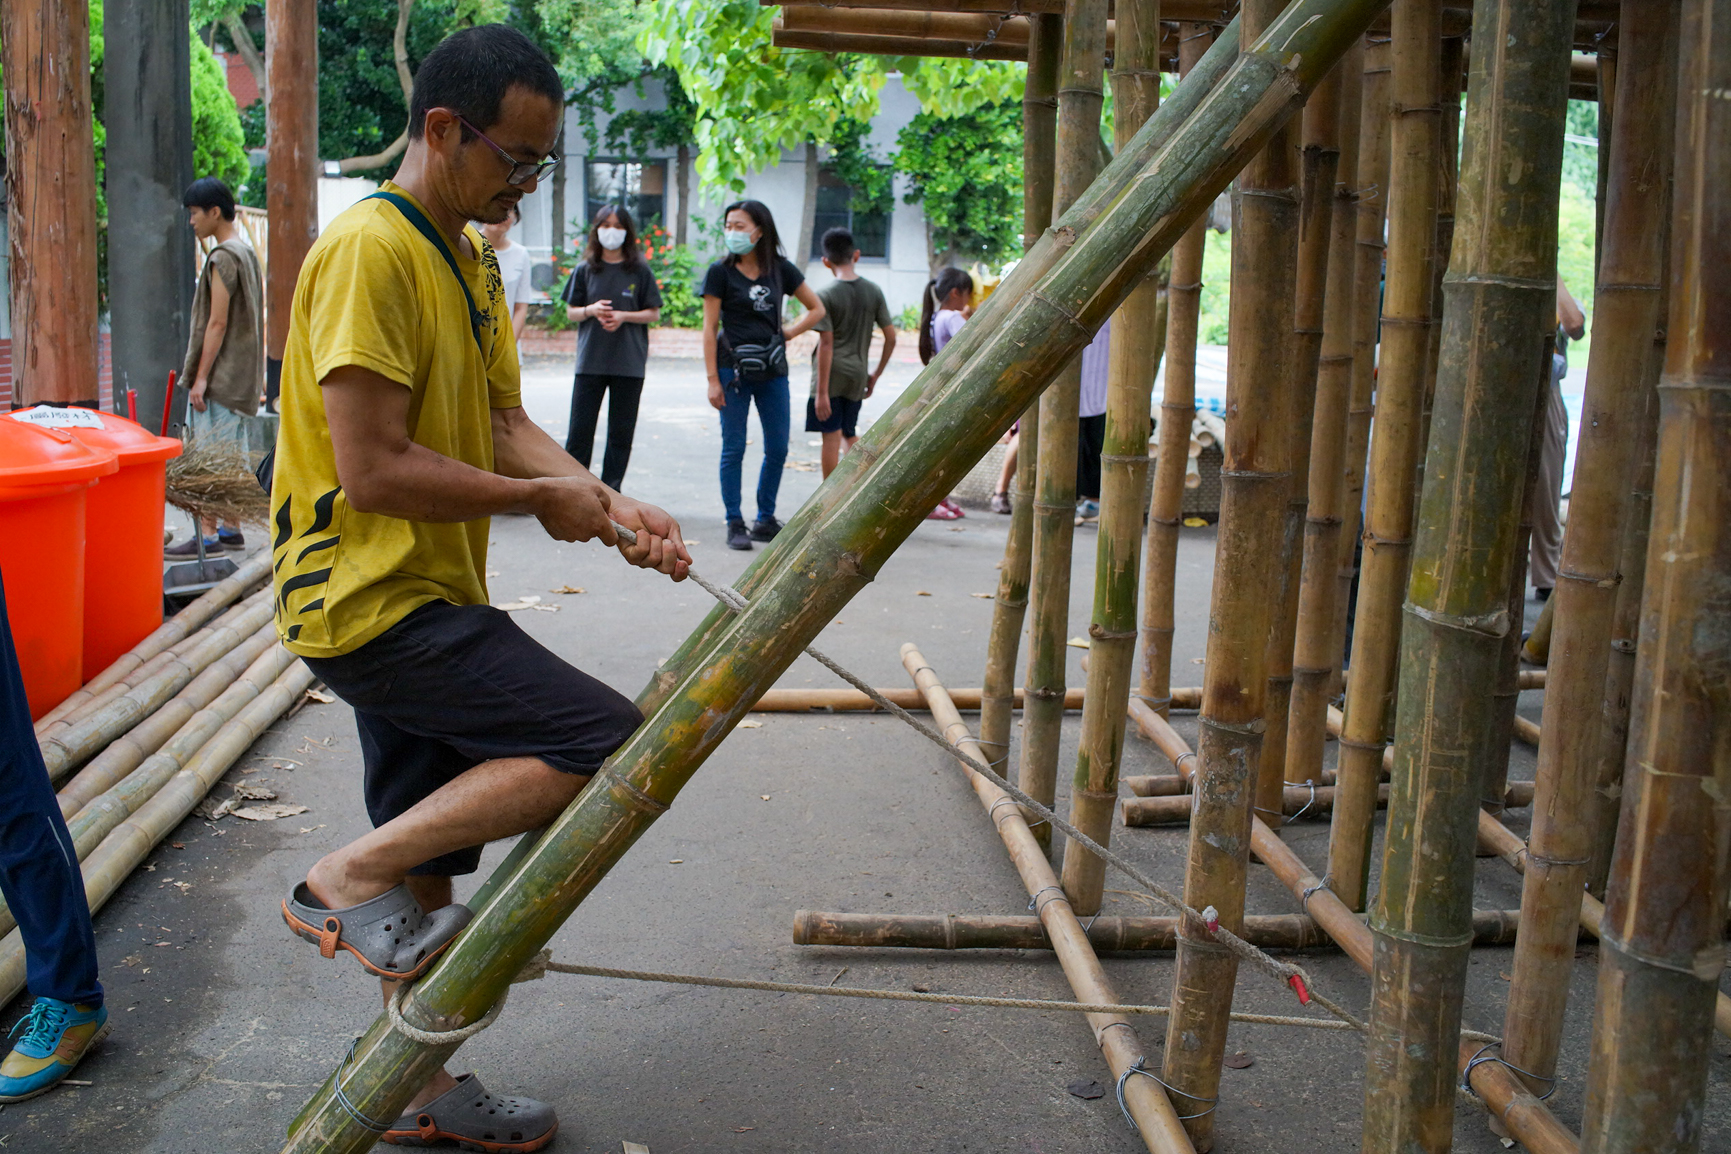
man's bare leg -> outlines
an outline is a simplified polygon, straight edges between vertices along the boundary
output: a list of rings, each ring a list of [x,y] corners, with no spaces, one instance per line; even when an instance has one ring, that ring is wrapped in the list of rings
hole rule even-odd
[[[840,430],[822,432],[821,461],[822,478],[827,479],[836,466],[841,455],[843,438]]]
[[[1019,434],[1012,434],[994,493],[1007,493],[1015,474],[1018,463]]]
[[[453,898],[451,878],[447,877],[409,875],[404,882],[423,909],[432,910],[451,904]],[[457,1079],[442,1067],[423,1087],[404,1109],[403,1113],[414,1113],[455,1086]],[[389,1002],[398,984],[394,979],[381,979],[381,988],[385,1002]]]

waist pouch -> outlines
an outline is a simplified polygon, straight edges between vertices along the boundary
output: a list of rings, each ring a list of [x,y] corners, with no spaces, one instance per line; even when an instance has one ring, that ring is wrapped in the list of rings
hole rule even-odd
[[[766,343],[734,344],[732,348],[734,364],[739,375],[749,380],[765,380],[789,375],[785,341],[778,333],[774,340]]]

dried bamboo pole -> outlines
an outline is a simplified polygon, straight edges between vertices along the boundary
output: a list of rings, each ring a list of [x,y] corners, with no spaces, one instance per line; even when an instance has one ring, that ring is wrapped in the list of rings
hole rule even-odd
[[[1425,466],[1425,450],[1429,440],[1441,343],[1443,299],[1442,280],[1448,264],[1454,227],[1454,204],[1458,178],[1459,126],[1460,104],[1463,87],[1464,41],[1457,36],[1443,39],[1439,73],[1440,141],[1437,171],[1438,189],[1431,311],[1425,367],[1425,385],[1419,423],[1417,464],[1412,494],[1415,507],[1423,486]]]
[[[1158,797],[1174,797],[1190,793],[1190,780],[1177,772],[1167,774],[1133,775],[1122,778],[1123,784],[1133,797],[1141,798]],[[1523,808],[1531,804],[1533,793],[1533,782],[1510,782],[1505,789],[1504,802],[1508,808]],[[1309,784],[1305,786],[1292,786],[1286,791],[1288,799],[1310,797]],[[1331,771],[1324,770],[1317,786],[1334,785]],[[1318,806],[1322,805],[1325,798],[1332,807],[1332,791],[1326,794],[1318,789],[1316,796]],[[1386,800],[1380,785],[1379,800]]]
[[[214,701],[265,649],[277,643],[274,623],[266,623],[239,645],[205,669],[180,692],[127,733],[114,740],[58,791],[57,797],[63,817],[68,817],[131,773],[177,731],[195,712]]]
[[[686,672],[657,711],[499,885],[464,934],[402,1001],[401,1014],[417,1028],[445,1028],[478,1020],[525,964],[684,786],[755,701],[917,527],[957,475],[972,467],[1175,242],[1371,20],[1380,0],[1295,0],[1264,36],[1240,53],[1198,106],[1193,88],[1208,60],[1167,100],[1137,139],[1166,139],[1158,153],[1083,232],[1053,232],[1066,251],[1031,289],[1006,302],[1002,323],[912,424],[871,460],[860,483],[822,515],[728,627],[709,662]],[[342,1065],[344,1099],[367,1117],[393,1116],[457,1046],[458,1042],[423,1044],[398,1033],[381,1013]],[[285,1149],[296,1154],[351,1154],[374,1137],[337,1100],[328,1079],[301,1113]]]
[[[1600,717],[1595,784],[1590,800],[1591,822],[1595,831],[1586,884],[1588,893],[1603,900],[1610,871],[1617,830],[1632,699],[1652,501],[1660,397],[1655,387],[1647,392],[1645,409],[1637,433],[1640,440],[1636,467],[1627,500],[1619,559],[1620,575]],[[1654,363],[1662,367],[1665,340],[1662,330],[1654,342]]]
[[[124,679],[145,662],[189,637],[222,610],[235,603],[250,587],[269,578],[271,560],[269,550],[263,550],[241,563],[235,572],[202,594],[102,671],[79,690],[44,715],[35,725],[39,733],[49,724],[64,719],[110,686]]]
[[[878,712],[881,708],[863,692],[851,689],[819,689],[777,688],[767,691],[752,707],[752,712],[799,712],[818,711],[849,712]],[[894,704],[911,711],[924,711],[924,698],[915,691],[897,687],[881,688],[877,690]],[[985,695],[984,689],[973,687],[953,690],[952,696],[958,708],[967,711],[981,710]],[[1066,691],[1064,709],[1072,712],[1081,710],[1085,691],[1078,687]],[[1022,708],[1024,690],[1018,686],[1008,700],[1009,708],[1014,710]]]
[[[1041,847],[1012,798],[990,780],[963,766],[970,783],[997,829],[1024,884],[1035,904],[1038,918],[1078,999],[1106,1004],[1119,1000]],[[1188,1151],[1192,1148],[1171,1101],[1153,1079],[1131,1077],[1123,1084],[1125,1105],[1149,1151]],[[903,665],[926,696],[935,725],[960,749],[978,756],[978,746],[948,699],[933,670],[912,643],[901,648]],[[1120,1015],[1088,1014],[1088,1023],[1114,1078],[1144,1061],[1146,1053],[1127,1017]]]
[[[1029,914],[1004,916],[865,914],[800,910],[794,915],[793,944],[815,946],[957,950],[990,949],[1052,949],[1051,940],[1038,918]],[[1102,916],[1088,920],[1085,931],[1090,945],[1097,952],[1149,952],[1173,950],[1178,918],[1157,916]],[[1305,914],[1247,915],[1243,939],[1263,949],[1304,950],[1338,949],[1336,943],[1314,920]],[[1519,910],[1475,910],[1474,915],[1475,946],[1510,945],[1517,939]]]
[[[73,768],[137,724],[185,687],[198,673],[235,648],[273,618],[273,605],[266,600],[237,615],[231,615],[209,632],[201,643],[108,704],[57,732],[52,732],[39,739],[42,755],[51,779],[57,782],[71,772]]]
[[[1350,677],[1346,684],[1345,727],[1339,739],[1339,789],[1331,833],[1328,873],[1335,892],[1355,911],[1366,908],[1375,791],[1385,746],[1401,635],[1401,606],[1405,594],[1413,525],[1412,489],[1428,354],[1438,189],[1437,172],[1441,117],[1438,96],[1440,42],[1435,5],[1425,0],[1397,0],[1393,12],[1391,91],[1394,110],[1388,220],[1387,284],[1382,317],[1382,355],[1378,373],[1361,580],[1356,609]]]
[[[1187,824],[1191,821],[1192,800],[1187,793],[1175,792],[1165,794],[1127,797],[1122,802],[1123,825],[1136,827]],[[1332,813],[1336,797],[1336,788],[1328,785],[1285,787],[1281,801],[1284,816],[1290,820],[1299,817],[1322,818]],[[1505,808],[1523,808],[1532,804],[1533,788],[1531,783],[1508,783],[1502,800]],[[1384,783],[1378,786],[1377,805],[1379,809],[1386,808],[1390,794],[1390,784]],[[1158,786],[1145,787],[1172,791],[1178,782],[1177,775],[1166,775]],[[1149,782],[1149,778],[1136,778],[1137,782]]]
[[[1547,599],[1530,635],[1521,648],[1520,656],[1522,660],[1539,665],[1545,665],[1548,660],[1554,621],[1554,608]],[[1524,583],[1522,593],[1524,600]]]
[[[1731,372],[1727,371],[1722,320],[1731,310],[1731,158],[1723,144],[1731,135],[1731,0],[1689,0],[1684,7],[1678,89],[1667,360],[1661,383],[1659,447],[1622,821],[1606,897],[1598,995],[1583,1122],[1584,1149],[1593,1152],[1641,1148],[1664,1154],[1698,1149],[1724,941],[1731,786],[1731,632],[1724,628],[1726,589],[1731,586]],[[1618,92],[1618,122],[1634,120],[1622,89]],[[1625,45],[1619,71],[1631,70]]]
[[[1143,657],[1136,697],[1164,715],[1170,707],[1176,564],[1189,441],[1195,412],[1195,374],[1206,219],[1197,220],[1173,249],[1168,295],[1166,358],[1153,491],[1148,515],[1141,630]],[[1206,24],[1185,24],[1180,26],[1180,69],[1188,77],[1207,50],[1212,31]]]
[[[1109,354],[1106,424],[1101,451],[1101,487],[1087,684],[1077,758],[1072,780],[1069,821],[1102,846],[1110,843],[1137,637],[1139,569],[1148,478],[1148,424],[1152,387],[1164,333],[1159,321],[1162,286],[1151,277],[1132,291],[1116,314]],[[1116,7],[1118,36],[1112,72],[1115,147],[1123,148],[1159,107],[1160,0],[1120,0]],[[1069,842],[1062,853],[1061,881],[1072,908],[1080,915],[1098,914],[1104,890],[1105,862]]]
[[[1235,933],[1243,922],[1249,844],[1268,692],[1270,635],[1274,615],[1268,592],[1279,588],[1286,564],[1283,551],[1293,440],[1290,434],[1294,380],[1290,359],[1297,232],[1295,158],[1276,133],[1267,147],[1246,165],[1235,187],[1231,293],[1222,492],[1200,722],[1196,799],[1186,858],[1184,901],[1193,909],[1215,908],[1221,925]],[[1237,956],[1205,937],[1181,933],[1175,965],[1163,1078],[1185,1103],[1186,1129],[1200,1152],[1214,1146],[1214,1115],[1238,962]],[[1254,0],[1239,11],[1246,40],[1259,36],[1280,10],[1279,0]]]
[[[1326,302],[1319,307],[1322,326],[1316,360],[1316,399],[1308,468],[1309,503],[1306,515],[1284,771],[1285,781],[1319,781],[1327,736],[1325,724],[1331,682],[1340,663],[1340,650],[1333,635],[1338,579],[1348,415],[1353,367],[1354,259],[1357,207],[1352,181],[1357,171],[1363,82],[1363,44],[1352,49],[1336,68],[1340,88],[1335,130],[1339,151],[1332,192],[1326,267]],[[1308,293],[1301,282],[1299,300],[1302,310]],[[1305,252],[1301,247],[1301,277],[1306,267]]]
[[[1370,923],[1376,949],[1366,1067],[1364,1148],[1446,1152],[1453,1136],[1455,1066],[1440,1059],[1457,1043],[1467,964],[1480,765],[1491,729],[1490,695],[1509,621],[1507,594],[1544,325],[1554,307],[1558,193],[1575,0],[1482,0],[1476,7],[1458,221],[1445,291],[1448,295],[1433,427],[1401,635],[1401,699],[1381,882]],[[1367,674],[1355,661],[1348,692]],[[1396,8],[1397,45],[1406,8]]]
[[[1014,315],[1020,301],[1068,252],[1077,236],[1109,210],[1196,109],[1201,108],[1233,65],[1239,46],[1238,23],[1235,19],[1224,28],[1187,85],[1167,102],[1173,115],[1151,122],[1129,147],[1122,149],[1084,196],[1046,226],[1042,236],[969,321],[883,415],[879,416],[816,492],[794,514],[769,548],[758,553],[734,587],[749,597],[773,579],[797,553],[808,531],[851,499],[867,470],[924,419],[931,406],[947,393],[978,352],[1000,338],[1003,324]],[[689,672],[714,655],[729,626],[726,612],[717,607],[659,668],[636,700],[645,715],[659,709]]]
[[[1385,38],[1368,37],[1365,44],[1362,83],[1359,150],[1354,185],[1357,198],[1352,305],[1352,373],[1348,405],[1340,554],[1331,648],[1334,663],[1330,694],[1337,696],[1344,690],[1343,666],[1353,584],[1358,575],[1357,551],[1362,527],[1362,508],[1376,380],[1391,145],[1390,46]]]
[[[1027,609],[1031,571],[1034,504],[1040,437],[1040,409],[1038,403],[1030,405],[1021,417],[1011,519],[988,636],[987,661],[982,683],[980,745],[989,765],[1001,774],[1007,769],[1013,707],[1008,698],[1014,685],[1018,652]],[[1033,250],[1053,218],[1055,134],[1062,21],[1057,15],[1031,16],[1030,47],[1023,102],[1024,127],[1023,250]]]
[[[198,755],[130,818],[113,830],[83,863],[86,897],[92,912],[98,911],[157,844],[170,834],[263,731],[298,700],[314,679],[304,664],[296,661],[276,682],[199,751]],[[25,987],[25,951],[21,936],[15,929],[0,941],[0,997],[8,1001]]]
[[[1668,219],[1652,209],[1669,183],[1676,76],[1676,39],[1681,0],[1658,4],[1626,0],[1619,28],[1617,116],[1610,142],[1610,176],[1595,306],[1597,337],[1591,350],[1571,501],[1556,589],[1554,651],[1559,655],[1558,684],[1547,688],[1541,729],[1549,736],[1538,748],[1537,791],[1522,898],[1529,931],[1515,953],[1505,1026],[1504,1057],[1530,1074],[1528,1087],[1541,1091],[1552,1083],[1566,1010],[1576,924],[1597,830],[1585,817],[1592,809],[1605,682],[1616,601],[1626,495],[1640,442],[1629,431],[1639,425],[1651,389],[1653,333],[1657,332]]]
[[[1030,575],[1030,623],[1022,738],[1020,744],[1017,784],[1035,799],[1050,806],[1055,800],[1063,711],[1057,707],[1065,691],[1077,471],[1080,356],[1064,367],[1040,398],[1040,427]],[[1106,0],[1067,0],[1059,80],[1054,211],[1061,214],[1085,191],[1097,170],[1105,46]],[[1035,836],[1050,855],[1053,851],[1050,825],[1040,825]]]

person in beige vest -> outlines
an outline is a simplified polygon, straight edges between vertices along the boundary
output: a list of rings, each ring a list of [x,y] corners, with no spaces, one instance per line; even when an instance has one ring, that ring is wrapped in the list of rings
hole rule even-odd
[[[217,241],[205,260],[196,291],[190,341],[178,384],[188,389],[187,440],[209,438],[235,443],[245,452],[250,448],[244,418],[257,414],[264,382],[262,277],[258,257],[235,224],[236,210],[232,193],[221,180],[205,176],[189,186],[182,198],[197,238]],[[238,526],[216,524],[213,519],[204,519],[200,526],[206,551],[221,548],[244,551],[245,539]],[[191,536],[184,542],[164,549],[167,560],[196,559],[200,542]]]

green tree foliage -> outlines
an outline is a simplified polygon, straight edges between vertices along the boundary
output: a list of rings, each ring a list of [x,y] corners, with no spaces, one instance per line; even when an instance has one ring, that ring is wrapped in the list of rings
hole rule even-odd
[[[191,40],[192,104],[195,177],[216,176],[238,192],[243,191],[251,173],[241,121],[223,69],[206,43],[193,32]]]
[[[1019,102],[1007,100],[960,115],[945,117],[924,111],[901,130],[896,167],[909,178],[908,203],[923,203],[934,251],[940,254],[948,252],[962,258],[995,262],[1021,255],[1022,119]]]
[[[397,17],[396,5],[383,0],[319,0],[319,156],[333,159],[369,155],[381,151],[404,131],[407,117],[402,88],[395,65],[393,40]],[[411,71],[459,22],[458,4],[451,0],[418,0],[411,12],[406,41]],[[381,180],[397,167],[394,161],[381,170],[351,174]]]
[[[853,212],[887,213],[893,209],[893,169],[888,160],[878,157],[865,139],[870,130],[869,122],[846,117],[838,122],[830,144],[829,167],[852,191],[850,207]]]

